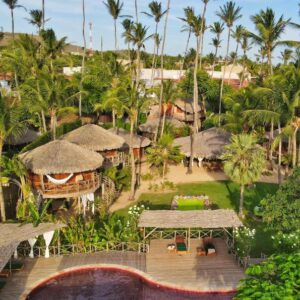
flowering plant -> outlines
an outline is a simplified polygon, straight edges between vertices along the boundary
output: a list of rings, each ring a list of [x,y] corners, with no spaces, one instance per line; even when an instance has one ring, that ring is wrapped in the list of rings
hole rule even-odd
[[[291,233],[285,233],[279,232],[271,237],[272,239],[277,252],[284,253],[291,253],[299,251],[300,247],[300,229],[297,230]]]
[[[233,233],[234,233],[235,243],[235,248],[237,252],[240,257],[244,257],[249,256],[255,238],[256,230],[245,227],[235,229]]]

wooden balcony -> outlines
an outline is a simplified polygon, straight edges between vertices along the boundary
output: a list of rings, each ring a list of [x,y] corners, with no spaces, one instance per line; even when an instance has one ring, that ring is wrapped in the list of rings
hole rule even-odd
[[[44,183],[43,186],[40,191],[44,199],[45,198],[50,198],[54,199],[61,198],[66,198],[77,197],[81,195],[95,192],[100,186],[101,184],[101,175],[99,174],[94,173],[94,175],[92,179],[81,180],[77,182],[69,182],[65,184],[56,185],[52,183]]]

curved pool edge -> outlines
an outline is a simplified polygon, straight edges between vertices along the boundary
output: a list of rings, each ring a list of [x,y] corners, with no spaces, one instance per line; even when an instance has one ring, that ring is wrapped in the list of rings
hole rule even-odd
[[[118,270],[130,273],[134,275],[139,277],[147,283],[156,287],[160,287],[174,291],[178,291],[188,293],[197,294],[201,295],[202,294],[224,294],[237,293],[236,289],[220,290],[215,290],[195,289],[187,288],[181,285],[162,281],[158,281],[154,278],[148,274],[132,267],[129,267],[116,264],[90,264],[68,268],[62,270],[54,273],[47,277],[37,281],[30,288],[28,287],[22,294],[19,299],[22,300],[26,300],[29,295],[35,290],[39,288],[49,281],[59,276],[73,272],[82,270],[97,269],[105,269]]]

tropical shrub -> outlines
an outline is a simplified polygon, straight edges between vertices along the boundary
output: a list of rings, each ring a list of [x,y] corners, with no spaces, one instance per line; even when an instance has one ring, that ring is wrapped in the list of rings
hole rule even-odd
[[[263,220],[267,223],[267,227],[271,229],[288,233],[288,232],[292,232],[300,228],[300,217],[299,219],[300,211],[300,169],[298,166],[284,183],[279,188],[275,195],[270,195],[261,201],[261,205],[263,209]]]
[[[239,285],[237,295],[233,298],[236,300],[254,300],[258,299],[265,300],[294,300],[299,299],[300,283],[300,253],[287,255],[283,254],[270,257],[263,263],[249,267],[246,272],[247,276]]]
[[[256,230],[245,227],[243,227],[235,230],[234,229],[235,247],[237,253],[240,257],[244,257],[249,256],[252,247],[254,243]]]
[[[276,234],[271,237],[272,239],[277,253],[291,253],[298,252],[300,248],[300,229],[298,229],[291,233],[284,233],[280,232]]]

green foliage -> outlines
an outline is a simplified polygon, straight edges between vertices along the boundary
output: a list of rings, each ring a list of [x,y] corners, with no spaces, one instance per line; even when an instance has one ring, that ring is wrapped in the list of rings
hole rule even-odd
[[[287,233],[292,232],[300,228],[300,221],[299,217],[300,213],[300,169],[298,166],[288,178],[280,187],[275,195],[269,195],[264,199],[260,202],[263,208],[263,219],[267,224],[268,228],[273,229]]]
[[[151,166],[153,166],[161,170],[163,178],[167,170],[167,167],[168,163],[178,163],[183,159],[183,155],[180,153],[180,149],[178,146],[174,146],[173,143],[173,139],[170,135],[166,134],[164,134],[159,140],[157,144],[147,149],[147,159]]]
[[[47,132],[38,137],[36,140],[22,149],[22,153],[26,152],[27,151],[32,150],[49,142],[50,140],[51,142],[51,133],[49,132]],[[61,125],[58,127],[57,128],[57,137],[59,137],[73,130],[82,126],[82,124],[81,120],[77,120],[75,121],[70,123],[66,123]]]
[[[265,300],[294,300],[299,299],[300,285],[300,253],[289,255],[282,254],[277,256],[273,256],[267,259],[267,261],[260,264],[249,267],[246,272],[248,276],[240,284],[238,288],[238,292],[234,299],[237,300],[254,300],[258,299]]]
[[[43,202],[41,208],[38,208],[36,204],[32,202],[28,201],[28,207],[29,213],[25,221],[26,222],[32,223],[34,227],[38,226],[39,224],[43,222],[52,221],[53,217],[52,215],[49,215],[47,211],[52,202],[52,201]]]
[[[285,233],[279,232],[272,236],[272,238],[274,245],[274,249],[276,249],[276,253],[292,253],[299,252],[300,246],[300,229],[298,229],[290,233]]]
[[[255,236],[256,230],[245,227],[241,228],[239,228],[235,230],[234,229],[235,244],[235,248],[237,252],[240,257],[245,257],[250,255],[251,249],[253,247],[254,243]]]
[[[126,190],[130,187],[131,173],[131,169],[128,167],[123,168],[119,170],[118,168],[114,167],[109,167],[111,168],[106,168],[104,172],[104,175],[108,177],[115,182],[116,186],[118,190],[122,190],[122,189]]]

